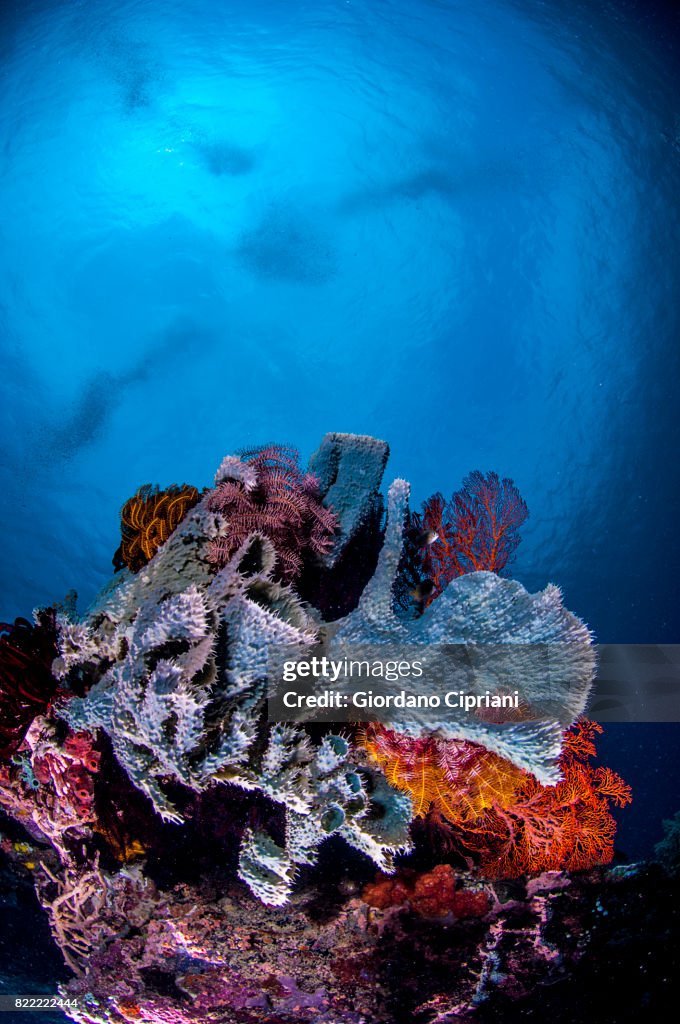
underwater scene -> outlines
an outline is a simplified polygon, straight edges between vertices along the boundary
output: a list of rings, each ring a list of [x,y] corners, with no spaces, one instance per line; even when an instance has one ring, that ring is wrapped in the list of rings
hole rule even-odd
[[[0,1023],[212,1024],[618,1024],[665,1021],[680,978],[680,407],[680,14],[673,3],[608,0],[7,0],[0,5],[0,394]]]

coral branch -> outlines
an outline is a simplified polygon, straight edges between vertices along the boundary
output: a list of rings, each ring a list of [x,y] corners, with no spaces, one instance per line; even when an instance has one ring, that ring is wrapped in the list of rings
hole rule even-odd
[[[478,471],[472,471],[466,478],[461,489],[447,502],[441,493],[434,494],[423,506],[422,527],[426,534],[437,538],[424,548],[422,568],[434,587],[427,599],[428,604],[441,593],[452,579],[470,572],[487,571],[502,574],[510,561],[520,541],[519,530],[528,516],[528,508],[511,479],[500,479],[494,471],[485,475]]]

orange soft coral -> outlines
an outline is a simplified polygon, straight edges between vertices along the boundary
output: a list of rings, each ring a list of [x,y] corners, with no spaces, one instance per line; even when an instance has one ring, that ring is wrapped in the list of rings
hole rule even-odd
[[[199,491],[191,485],[173,485],[163,490],[148,484],[139,488],[136,494],[126,502],[121,512],[121,544],[114,558],[114,567],[119,568],[126,566],[133,572],[139,572],[149,561],[180,523],[190,509],[194,507],[200,499]]]
[[[514,877],[527,872],[583,869],[611,861],[616,824],[610,812],[610,801],[620,807],[631,801],[630,787],[608,767],[593,768],[586,760],[595,754],[594,736],[602,728],[593,722],[581,721],[566,733],[560,765],[564,778],[555,786],[542,786],[533,776],[478,745],[462,741],[445,741],[431,738],[414,740],[378,726],[370,726],[360,739],[372,758],[382,767],[391,784],[412,794],[415,816],[424,817],[429,814],[442,821],[454,845],[475,855],[483,872],[490,877]]]

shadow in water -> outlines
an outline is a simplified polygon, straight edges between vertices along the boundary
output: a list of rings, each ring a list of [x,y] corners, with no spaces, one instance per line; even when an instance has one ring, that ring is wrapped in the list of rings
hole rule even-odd
[[[499,160],[490,162],[467,170],[436,166],[427,167],[412,174],[394,178],[378,184],[363,186],[347,193],[337,204],[337,211],[342,214],[352,215],[377,210],[404,202],[433,197],[452,202],[520,184],[523,178],[518,165],[510,161]]]
[[[217,177],[229,176],[233,177],[246,175],[252,172],[257,164],[257,157],[255,152],[225,140],[217,140],[212,142],[196,143],[196,149],[205,168],[213,175]]]
[[[118,88],[122,107],[126,114],[132,114],[142,109],[150,107],[155,100],[165,77],[165,71],[147,43],[117,35],[110,35],[92,42],[92,53],[97,63],[114,82]]]
[[[274,204],[267,210],[258,224],[252,229],[243,233],[236,251],[238,257],[245,268],[261,280],[315,285],[324,284],[337,273],[337,258],[330,240],[314,222],[311,216],[301,214],[298,210]]]
[[[70,460],[83,448],[98,440],[102,436],[111,417],[125,398],[128,390],[135,384],[149,380],[159,374],[159,367],[166,367],[172,360],[189,358],[192,353],[201,354],[216,342],[216,337],[204,328],[184,321],[180,321],[162,335],[157,343],[153,344],[127,369],[118,373],[104,371],[94,374],[85,382],[79,395],[60,416],[58,421],[54,419],[46,420],[36,426],[34,434],[35,450],[32,457],[42,464],[51,464],[58,460]]]

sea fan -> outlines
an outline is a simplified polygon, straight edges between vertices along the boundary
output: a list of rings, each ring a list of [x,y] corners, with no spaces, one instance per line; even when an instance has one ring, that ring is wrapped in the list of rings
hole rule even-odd
[[[148,484],[142,486],[125,504],[121,512],[121,544],[112,561],[116,570],[126,566],[133,572],[138,572],[144,567],[177,527],[189,510],[199,502],[200,494],[195,487],[188,485],[173,485],[163,490]]]
[[[462,488],[447,502],[441,493],[437,493],[424,503],[421,524],[423,536],[430,538],[437,536],[423,550],[423,573],[431,581],[432,589],[425,599],[428,604],[438,596],[452,579],[467,573],[483,570],[503,574],[520,541],[519,529],[528,517],[528,508],[511,479],[505,478],[501,480],[494,471],[485,475],[478,471],[474,471],[465,478]]]
[[[580,721],[565,734],[564,750],[560,762],[564,779],[555,786],[542,786],[529,775],[516,800],[505,808],[495,805],[460,837],[466,849],[478,852],[483,873],[493,877],[515,877],[526,872],[536,873],[549,870],[582,870],[611,862],[616,823],[610,811],[610,802],[621,808],[632,800],[630,787],[608,767],[591,767],[586,759],[595,754],[594,735],[603,729],[594,722]]]
[[[563,779],[554,786],[542,785],[529,773],[482,747],[468,742],[439,740],[435,738],[413,740],[380,726],[370,726],[360,739],[372,759],[380,765],[391,784],[412,794],[416,816],[427,817],[445,831],[451,845],[476,856],[482,872],[489,877],[509,877],[550,870],[578,870],[609,862],[613,855],[613,841],[616,825],[610,811],[610,801],[621,808],[631,800],[630,787],[608,767],[592,767],[587,760],[595,754],[594,735],[603,730],[595,723],[582,720],[566,732],[560,764]]]
[[[35,625],[22,618],[17,618],[13,625],[0,622],[0,706],[0,759],[9,758],[19,747],[31,723],[36,716],[44,713],[57,692],[58,684],[51,672],[51,666],[58,653],[54,611],[47,610],[39,613]]]
[[[230,458],[224,460],[217,475],[216,488],[208,500],[209,507],[223,516],[226,522],[226,533],[211,544],[210,561],[222,568],[250,535],[256,532],[268,537],[275,548],[277,559],[274,577],[284,583],[292,583],[301,571],[306,556],[320,556],[330,550],[337,522],[334,513],[321,503],[317,478],[311,474],[302,472],[298,466],[298,453],[295,449],[280,445],[271,445],[242,452],[240,459]]]

